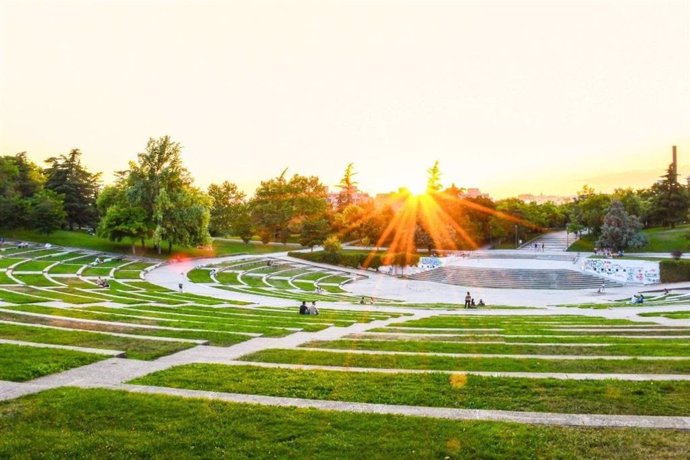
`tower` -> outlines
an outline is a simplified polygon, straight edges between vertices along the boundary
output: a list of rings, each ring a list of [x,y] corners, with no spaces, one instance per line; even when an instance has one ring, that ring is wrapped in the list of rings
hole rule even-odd
[[[673,145],[672,148],[672,171],[674,175],[674,177],[677,177],[678,170],[677,167],[677,150],[675,145]]]

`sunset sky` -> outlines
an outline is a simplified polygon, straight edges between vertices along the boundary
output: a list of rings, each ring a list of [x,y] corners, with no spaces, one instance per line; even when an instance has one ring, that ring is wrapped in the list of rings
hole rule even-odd
[[[435,1],[431,0],[309,1],[16,1],[0,0],[0,155],[26,151],[35,162],[79,147],[89,168],[104,171],[107,182],[144,148],[148,138],[168,134],[184,146],[183,159],[200,186],[228,179],[250,193],[259,181],[279,174],[286,166],[290,173],[317,174],[328,186],[336,184],[348,162],[354,162],[360,187],[376,194],[405,186],[420,188],[433,161],[440,160],[444,184],[479,188],[498,198],[520,193],[571,195],[587,183],[607,192],[615,186],[648,186],[670,162],[672,144],[678,145],[682,174],[690,174],[690,1]]]

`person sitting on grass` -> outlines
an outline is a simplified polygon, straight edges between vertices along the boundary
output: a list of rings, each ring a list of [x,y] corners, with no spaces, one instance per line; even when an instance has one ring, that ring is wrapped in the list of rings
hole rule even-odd
[[[316,301],[312,301],[311,305],[308,308],[308,314],[311,315],[318,315],[319,313],[319,311],[317,307],[316,306]]]
[[[480,299],[477,305],[478,307],[482,307],[486,305],[485,304],[483,300],[481,299]]]
[[[309,314],[309,311],[305,301],[302,301],[302,302],[299,308],[299,314],[301,315],[305,315]]]
[[[470,308],[477,308],[474,298],[472,298],[471,301],[469,309]]]

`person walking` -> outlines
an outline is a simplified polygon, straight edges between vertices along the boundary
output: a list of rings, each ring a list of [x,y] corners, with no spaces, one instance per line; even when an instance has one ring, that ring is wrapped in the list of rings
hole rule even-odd
[[[470,308],[472,299],[472,297],[469,291],[466,293],[464,307],[466,309]]]

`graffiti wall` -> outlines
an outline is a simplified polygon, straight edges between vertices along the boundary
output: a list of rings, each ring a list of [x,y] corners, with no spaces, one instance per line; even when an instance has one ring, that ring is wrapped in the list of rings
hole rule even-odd
[[[612,259],[584,259],[582,267],[582,271],[592,273],[610,278],[622,283],[653,284],[660,282],[659,265],[657,262],[636,260]]]

